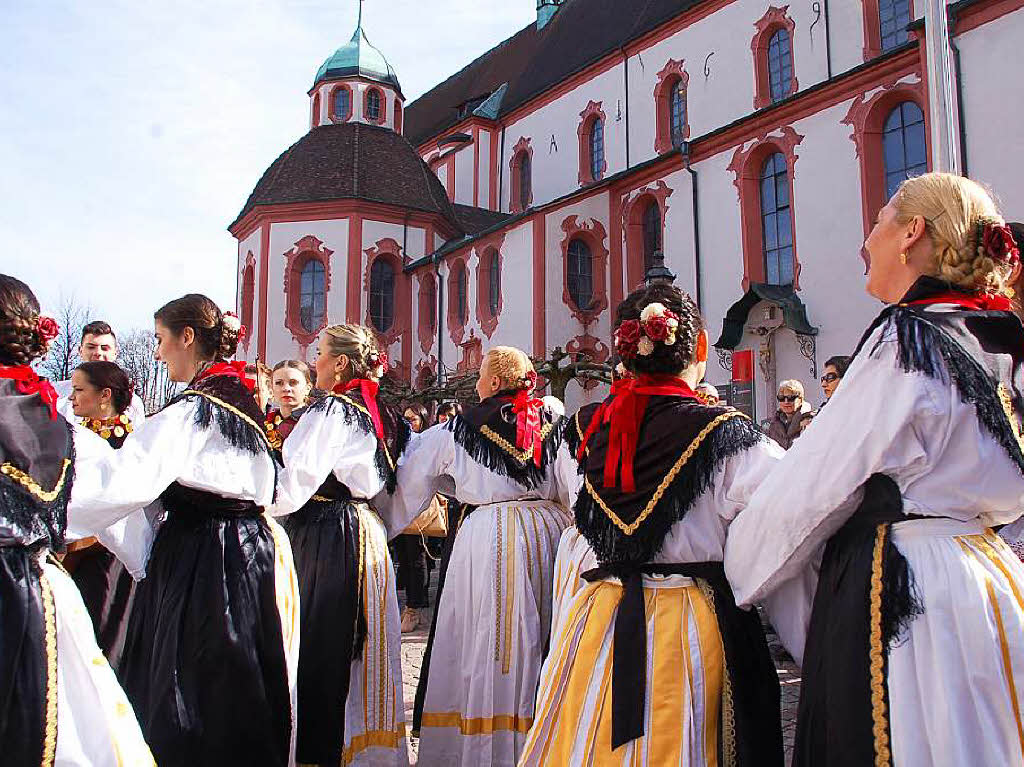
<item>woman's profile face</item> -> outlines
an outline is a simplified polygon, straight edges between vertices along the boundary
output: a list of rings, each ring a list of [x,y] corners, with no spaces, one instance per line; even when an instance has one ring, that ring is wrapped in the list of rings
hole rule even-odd
[[[194,354],[187,338],[192,329],[187,328],[179,336],[159,320],[155,320],[154,331],[157,344],[155,355],[155,360],[164,362],[167,368],[168,377],[173,381],[186,383],[192,380],[196,372],[196,366]]]
[[[109,405],[110,397],[110,389],[101,390],[92,384],[88,377],[80,370],[75,370],[72,374],[72,390],[69,399],[73,407],[74,415],[78,417],[97,419],[103,418],[113,415],[112,408],[108,407],[109,412],[105,412],[104,404]],[[106,395],[106,402],[104,398],[104,391]]]
[[[894,196],[879,212],[874,226],[864,243],[863,254],[868,262],[868,269],[866,289],[869,294],[888,304],[898,302],[922,272],[921,267],[913,262],[921,259],[920,254],[912,257],[910,250],[924,235],[912,233],[913,229],[923,233],[924,223],[920,217],[909,223],[900,223]],[[904,255],[909,263],[902,263]]]

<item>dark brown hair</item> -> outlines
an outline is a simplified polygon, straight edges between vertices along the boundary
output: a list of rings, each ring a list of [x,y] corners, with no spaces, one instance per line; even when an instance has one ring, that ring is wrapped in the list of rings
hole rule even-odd
[[[627,320],[640,320],[641,312],[651,303],[661,303],[678,317],[677,339],[675,344],[668,346],[660,343],[656,344],[653,353],[648,356],[637,355],[629,359],[624,359],[623,364],[628,370],[638,373],[664,373],[675,374],[689,367],[693,362],[698,338],[704,327],[702,318],[692,298],[674,285],[658,283],[639,288],[630,294],[617,308],[617,315],[613,330]]]
[[[312,388],[314,387],[314,377],[307,363],[300,360],[292,359],[279,361],[273,368],[271,375],[278,370],[283,369],[294,369],[303,374],[308,385]]]
[[[191,327],[194,333],[201,360],[224,360],[234,356],[239,342],[239,334],[225,327],[221,311],[211,299],[201,294],[188,294],[182,297],[169,302],[155,312],[154,317],[177,336],[181,336],[186,327]]]
[[[46,354],[47,345],[40,336],[37,329],[40,310],[39,302],[33,292],[25,283],[11,276],[0,274],[0,364],[17,365],[26,365]]]
[[[410,410],[419,417],[420,423],[420,431],[424,431],[431,426],[429,413],[426,407],[422,404],[418,402],[411,402],[404,408],[403,413]]]
[[[112,394],[112,403],[117,415],[123,414],[127,409],[132,399],[132,385],[127,375],[116,363],[104,361],[91,361],[79,364],[76,369],[84,374],[91,384],[99,390],[110,389]]]
[[[106,322],[101,320],[97,320],[87,323],[82,329],[82,341],[84,342],[85,338],[90,335],[95,336],[110,335],[116,339],[116,335],[111,326]]]

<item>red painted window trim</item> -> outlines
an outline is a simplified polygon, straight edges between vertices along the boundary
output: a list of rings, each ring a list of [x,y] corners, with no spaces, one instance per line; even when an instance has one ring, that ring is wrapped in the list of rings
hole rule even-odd
[[[255,294],[255,272],[256,262],[253,252],[249,249],[243,266],[238,313],[247,332],[242,342],[244,348],[248,351],[253,335],[253,325]]]
[[[530,138],[521,137],[512,149],[510,163],[510,188],[509,202],[510,212],[517,213],[524,212],[533,202],[533,154],[534,154]],[[521,200],[521,191],[519,181],[519,170],[523,156],[528,156],[530,160],[531,180],[529,197],[525,200]]]
[[[321,111],[321,100],[320,93],[318,90],[313,97],[311,107],[311,128],[318,127],[320,123]]]
[[[505,232],[499,235],[481,240],[476,247],[478,258],[476,270],[477,298],[477,317],[483,333],[490,339],[498,325],[499,318],[503,310],[504,260],[501,250],[504,244]],[[498,259],[499,276],[498,312],[492,315],[490,308],[490,265],[494,258]]]
[[[590,138],[593,125],[599,118],[602,126],[602,131],[606,131],[607,125],[606,116],[602,109],[602,102],[590,101],[587,106],[580,114],[580,122],[578,126],[579,154],[579,166],[578,181],[581,186],[600,180],[607,170],[607,150],[600,166],[599,175],[595,178],[592,171],[591,144]],[[602,146],[606,146],[604,140],[607,136],[602,136]]]
[[[469,318],[470,306],[469,307],[470,297],[469,272],[465,256],[459,256],[449,261],[449,273],[447,279],[447,292],[446,297],[449,334],[453,342],[457,345],[462,344]],[[466,274],[467,304],[465,318],[459,317],[457,311],[458,306],[457,297],[457,277],[460,269],[465,270]]]
[[[368,86],[363,93],[363,106],[362,117],[367,123],[379,125],[384,125],[386,121],[387,109],[387,104],[386,95],[382,89],[376,86]],[[368,112],[368,106],[369,94],[375,91],[379,94],[380,106],[380,114],[379,119],[375,120],[369,117]]]
[[[403,115],[403,107],[400,99],[396,97],[394,105],[394,131],[399,134],[402,135]]]
[[[887,203],[886,194],[883,136],[885,120],[896,106],[907,101],[912,101],[922,110],[925,120],[926,145],[929,169],[931,165],[930,118],[926,100],[924,82],[919,79],[916,83],[892,82],[885,85],[866,100],[863,93],[855,99],[842,123],[852,127],[851,139],[855,144],[860,166],[862,209],[865,239],[871,231],[876,214]]]
[[[434,343],[436,333],[437,303],[437,285],[435,275],[430,272],[425,272],[419,276],[417,320],[417,336],[423,353],[428,354]],[[435,322],[431,323],[431,304],[433,308]]]
[[[483,355],[482,350],[482,341],[471,331],[470,336],[465,342],[458,344],[463,355],[456,365],[457,372],[466,373],[471,371],[478,370],[482,362]]]
[[[880,0],[862,0],[864,38],[863,57],[866,62],[882,54],[880,23]],[[910,18],[915,19],[914,0],[910,0]],[[912,35],[908,34],[908,40],[912,39]]]
[[[626,258],[627,292],[630,292],[640,286],[644,279],[645,272],[643,248],[644,244],[643,215],[649,203],[656,203],[660,208],[662,233],[662,247],[663,253],[665,248],[665,225],[668,208],[667,200],[673,192],[662,179],[656,183],[643,189],[634,197],[626,202],[622,211],[622,224],[626,238]]]
[[[788,5],[780,7],[770,6],[765,15],[754,24],[756,30],[751,42],[751,49],[753,57],[755,82],[754,110],[763,108],[772,104],[770,90],[768,64],[768,49],[771,38],[778,29],[787,29],[790,39],[791,61],[793,76],[786,96],[791,96],[799,90],[795,58],[795,21],[788,16]]]
[[[768,156],[777,152],[782,153],[786,159],[790,198],[791,229],[793,237],[794,288],[799,290],[799,278],[801,267],[798,254],[796,222],[795,218],[796,202],[793,192],[797,156],[795,150],[804,138],[788,125],[780,129],[781,136],[764,136],[745,149],[741,146],[737,148],[727,169],[735,174],[734,182],[740,201],[744,269],[742,285],[745,292],[751,283],[762,283],[766,280],[760,197],[760,176],[762,167]]]
[[[563,272],[563,301],[575,318],[585,327],[596,320],[609,305],[608,298],[607,278],[609,251],[605,243],[607,236],[603,223],[596,219],[591,219],[587,222],[580,222],[578,216],[572,214],[561,223],[563,234],[561,245]],[[589,246],[593,260],[593,285],[592,308],[585,310],[577,307],[572,299],[568,286],[568,249],[570,242],[575,239],[581,239]]]
[[[354,106],[354,95],[350,86],[344,83],[338,83],[331,88],[329,92],[328,102],[329,118],[333,123],[340,123],[347,122],[352,118]],[[349,91],[348,111],[346,115],[339,117],[334,114],[334,109],[335,93],[340,90],[345,90]]]
[[[677,82],[681,82],[686,102],[686,118],[682,136],[684,140],[690,138],[688,87],[689,76],[684,67],[685,60],[669,60],[657,76],[657,83],[654,90],[656,113],[656,129],[655,150],[658,155],[674,150],[671,132],[671,109],[670,98],[673,87]]]
[[[390,346],[404,334],[408,333],[412,325],[412,296],[410,290],[410,277],[402,268],[401,246],[389,237],[378,241],[374,246],[363,251],[367,257],[366,266],[362,275],[362,297],[366,306],[364,325],[373,330],[386,346]],[[370,317],[370,273],[378,259],[383,259],[389,262],[394,270],[394,322],[386,333],[379,332]],[[402,345],[402,356],[404,356],[404,343]]]
[[[323,242],[313,235],[307,235],[296,242],[293,248],[283,254],[285,259],[284,278],[284,290],[286,298],[285,325],[300,346],[309,346],[320,332],[327,324],[328,318],[327,304],[330,293],[331,273],[331,257],[333,251],[323,246]],[[316,329],[310,331],[303,327],[300,316],[301,288],[301,273],[306,264],[313,259],[319,260],[325,268],[325,309],[323,321]]]

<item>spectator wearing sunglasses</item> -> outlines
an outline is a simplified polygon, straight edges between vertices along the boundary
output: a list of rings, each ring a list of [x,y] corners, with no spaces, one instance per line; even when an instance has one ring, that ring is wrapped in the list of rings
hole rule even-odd
[[[778,389],[777,400],[779,404],[778,409],[768,426],[767,435],[778,443],[782,448],[787,450],[792,446],[793,442],[800,434],[803,421],[811,419],[813,415],[804,399],[804,388],[800,381],[793,379],[782,381]]]
[[[821,407],[823,407],[831,398],[839,384],[845,375],[851,361],[851,357],[838,355],[830,358],[825,362],[823,374],[820,379],[821,387],[825,395],[825,401]]]

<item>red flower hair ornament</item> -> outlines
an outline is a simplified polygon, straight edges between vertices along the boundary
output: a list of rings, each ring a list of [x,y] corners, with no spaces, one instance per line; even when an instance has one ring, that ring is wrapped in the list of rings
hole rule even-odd
[[[47,345],[60,334],[60,326],[53,318],[46,316],[38,316],[36,327],[36,331],[43,343]]]
[[[991,258],[996,262],[1014,266],[1020,262],[1019,250],[1008,226],[992,221],[983,221],[979,223],[978,248],[980,253]]]
[[[638,356],[651,356],[659,343],[669,346],[676,344],[679,321],[678,316],[658,301],[646,306],[641,313],[639,320],[626,320],[616,330],[614,336],[615,349],[622,359],[630,360]]]

